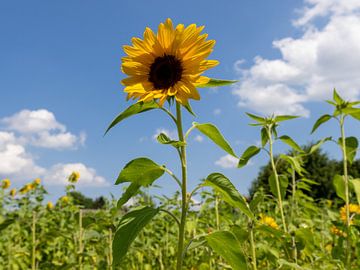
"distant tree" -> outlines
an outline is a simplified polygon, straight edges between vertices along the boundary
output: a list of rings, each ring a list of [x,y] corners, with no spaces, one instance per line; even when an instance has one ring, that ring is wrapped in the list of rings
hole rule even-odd
[[[106,202],[104,198],[102,196],[95,199],[90,198],[77,191],[72,191],[71,193],[70,191],[70,196],[73,198],[74,204],[81,206],[82,206],[86,209],[100,209],[104,208]]]
[[[336,194],[333,185],[332,181],[335,174],[343,174],[343,166],[342,161],[339,161],[329,158],[327,154],[319,149],[311,154],[304,157],[303,160],[303,166],[307,172],[304,177],[315,181],[320,185],[313,185],[311,192],[304,192],[309,196],[315,199],[325,198],[328,199],[332,199],[336,198]],[[253,182],[249,191],[251,198],[258,188],[263,187],[266,192],[270,194],[270,187],[269,189],[268,179],[272,172],[270,161],[269,163],[261,168],[257,177]],[[349,173],[352,177],[356,178],[360,177],[360,160],[356,160],[349,169]],[[288,164],[282,160],[278,160],[276,156],[278,173],[281,174],[287,174]],[[303,148],[306,150],[310,148],[310,145]],[[300,179],[300,175],[296,175],[296,179]]]

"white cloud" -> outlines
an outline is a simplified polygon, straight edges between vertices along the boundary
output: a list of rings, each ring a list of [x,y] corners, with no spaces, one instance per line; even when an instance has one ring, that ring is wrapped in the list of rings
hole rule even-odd
[[[44,181],[46,184],[57,185],[64,185],[68,184],[67,179],[70,174],[74,171],[80,172],[80,178],[78,181],[78,185],[89,186],[108,186],[108,184],[103,177],[97,175],[96,170],[85,165],[81,163],[70,163],[68,164],[57,164],[53,166],[48,170],[44,176]]]
[[[217,108],[215,110],[214,108],[213,114],[216,115],[220,115],[222,111],[220,110],[222,109]]]
[[[221,167],[226,169],[231,168],[236,168],[239,161],[238,159],[228,154],[227,155],[220,157],[216,162],[215,160],[215,165],[217,165]]]
[[[200,135],[196,135],[194,139],[196,142],[201,142],[199,143],[203,142],[204,138]]]
[[[53,113],[44,109],[41,109],[32,111],[28,110],[23,110],[11,116],[3,118],[0,121],[5,127],[8,130],[14,131],[20,134],[23,141],[36,146],[45,148],[58,149],[75,148],[79,145],[84,145],[86,138],[86,134],[82,133],[78,136],[66,131],[66,127],[57,121]]]
[[[39,110],[35,111],[23,110],[9,117],[6,117],[0,120],[6,130],[10,130],[12,132],[0,130],[0,178],[11,178],[12,180],[21,182],[38,177],[43,178],[45,184],[54,185],[62,185],[67,184],[67,177],[74,171],[79,171],[81,175],[79,182],[80,185],[93,186],[106,186],[108,184],[102,176],[97,175],[95,169],[88,167],[82,163],[62,164],[57,164],[47,168],[38,165],[34,156],[27,149],[29,145],[54,149],[74,148],[78,144],[83,145],[86,138],[86,134],[81,132],[78,137],[67,131],[65,125],[58,123],[53,113],[46,110]]]
[[[17,139],[13,133],[6,132],[0,131],[0,175],[5,177],[12,176],[24,178],[33,178],[38,176],[44,173],[45,169],[35,164],[32,156],[28,153],[26,151],[23,145],[19,144]]]
[[[342,0],[308,0],[300,18],[294,22],[295,25],[304,27],[302,36],[298,38],[287,37],[273,42],[273,47],[281,52],[281,59],[268,60],[258,56],[254,58],[254,65],[248,69],[241,69],[237,66],[237,71],[241,72],[242,77],[239,84],[234,87],[234,94],[240,98],[239,106],[246,107],[263,114],[269,114],[273,113],[282,114],[287,113],[308,116],[309,112],[303,104],[310,101],[319,101],[330,97],[334,86],[346,99],[357,99],[360,95],[360,65],[360,34],[360,1]],[[324,26],[320,28],[312,23],[318,16],[327,16],[327,20]]]

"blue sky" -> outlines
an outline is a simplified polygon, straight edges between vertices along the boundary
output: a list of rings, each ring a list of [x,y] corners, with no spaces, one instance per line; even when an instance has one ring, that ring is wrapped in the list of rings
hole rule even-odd
[[[239,156],[249,145],[259,142],[259,130],[249,126],[245,111],[259,114],[284,113],[298,114],[304,117],[283,124],[279,129],[280,133],[289,135],[302,144],[330,135],[337,137],[339,133],[335,123],[330,123],[310,137],[310,130],[315,120],[323,113],[329,113],[330,107],[322,101],[329,97],[334,87],[346,98],[359,100],[360,24],[360,5],[351,0],[265,1],[208,1],[0,1],[0,85],[2,102],[0,108],[0,178],[11,178],[16,188],[34,178],[41,177],[54,199],[62,194],[65,175],[74,169],[80,170],[82,175],[78,188],[89,196],[107,195],[111,192],[117,196],[123,191],[113,184],[122,167],[133,158],[146,156],[178,173],[177,154],[169,147],[157,144],[153,138],[161,129],[173,134],[175,129],[161,112],[151,112],[129,118],[103,138],[104,131],[114,116],[128,106],[120,81],[124,76],[120,70],[123,45],[128,44],[133,36],[141,37],[146,26],[156,29],[158,24],[169,17],[176,23],[205,25],[209,38],[218,41],[210,58],[220,60],[220,65],[206,73],[211,77],[240,80],[237,85],[215,89],[200,89],[201,101],[191,102],[197,118],[186,115],[185,126],[189,127],[192,121],[216,123]],[[233,161],[222,151],[205,138],[194,132],[190,138],[188,154],[190,187],[194,187],[199,180],[213,172],[222,172],[230,178],[242,193],[246,193],[260,166],[266,164],[267,158],[263,153],[242,170],[233,168]],[[177,188],[171,179],[163,177],[157,184],[163,187],[151,189],[158,194],[171,194]],[[360,130],[358,122],[348,121],[347,134],[358,136]],[[340,153],[336,147],[328,145],[323,148],[333,157],[338,157]],[[276,147],[276,151],[287,151],[280,142]]]

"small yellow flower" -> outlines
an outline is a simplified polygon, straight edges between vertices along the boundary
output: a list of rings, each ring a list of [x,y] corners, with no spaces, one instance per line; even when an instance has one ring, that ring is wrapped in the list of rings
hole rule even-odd
[[[40,185],[41,183],[41,179],[40,178],[36,178],[34,181],[35,186],[36,185]]]
[[[16,188],[14,188],[10,190],[9,194],[13,197],[16,195]]]
[[[4,179],[3,181],[2,179],[2,183],[1,187],[4,189],[6,189],[10,187],[11,183],[12,182],[8,179]]]
[[[219,61],[206,59],[212,51],[215,44],[215,40],[206,40],[209,35],[201,33],[204,27],[193,24],[185,27],[182,23],[174,27],[172,21],[168,18],[164,23],[160,23],[156,34],[150,28],[146,28],[143,35],[143,39],[137,38],[132,38],[132,46],[124,46],[123,48],[127,56],[122,58],[122,70],[128,77],[122,80],[122,83],[125,87],[124,91],[127,93],[127,99],[131,98],[146,102],[158,99],[161,106],[168,99],[173,98],[178,102],[184,105],[188,104],[188,99],[200,100],[200,96],[196,88],[199,85],[207,83],[210,79],[202,75],[203,72],[218,65]]]
[[[261,224],[267,225],[275,229],[278,229],[278,226],[275,220],[271,217],[261,213],[260,216],[260,223],[263,223]]]
[[[79,180],[80,176],[80,173],[77,171],[75,171],[69,176],[68,181],[71,183],[75,183]]]
[[[349,209],[350,219],[349,223],[350,225],[354,223],[353,222],[352,219],[354,215],[359,214],[360,214],[360,205],[353,204],[349,204]],[[347,219],[346,216],[346,205],[344,205],[340,210],[340,218],[345,224]]]
[[[342,237],[346,237],[346,233],[341,230],[335,226],[332,226],[330,230],[332,234]]]
[[[64,197],[60,197],[62,198],[60,199],[62,203],[66,204],[67,203],[69,202],[69,197],[67,196],[62,196]]]
[[[50,210],[54,208],[54,206],[52,202],[50,200],[47,204],[47,209]]]

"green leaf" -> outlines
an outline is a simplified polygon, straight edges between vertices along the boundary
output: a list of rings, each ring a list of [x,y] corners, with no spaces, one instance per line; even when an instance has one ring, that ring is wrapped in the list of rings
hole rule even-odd
[[[123,120],[133,115],[144,112],[150,110],[159,108],[159,105],[154,101],[150,101],[152,102],[145,102],[147,103],[141,102],[139,102],[132,105],[122,112],[114,119],[105,132],[104,136],[105,135],[106,135],[110,129],[111,129],[116,125],[118,124]]]
[[[246,229],[245,229],[238,225],[234,225],[232,226],[231,227],[231,231],[235,236],[239,242],[246,242],[249,237],[249,231]]]
[[[269,137],[267,131],[265,127],[264,126],[261,130],[261,139],[262,147],[264,147],[268,141],[269,139]]]
[[[357,198],[358,204],[360,204],[360,179],[351,179],[350,182],[351,183],[354,190]]]
[[[288,183],[288,178],[284,175],[278,175],[279,185],[280,189],[280,193],[282,200],[285,196],[286,192],[289,182]],[[277,198],[278,198],[277,186],[276,183],[275,175],[273,172],[269,178],[269,183],[270,189],[273,195]]]
[[[332,140],[332,137],[326,137],[326,138],[319,140],[316,144],[312,145],[310,149],[309,154],[311,154],[321,147],[321,146],[324,142]]]
[[[195,117],[196,117],[196,115],[193,111],[191,106],[189,102],[186,103],[181,105],[189,112],[189,113]]]
[[[175,140],[171,140],[166,134],[162,133],[160,133],[157,137],[157,141],[162,144],[169,144],[177,148],[178,148],[185,145],[185,143],[180,141]]]
[[[323,115],[315,122],[315,123],[312,129],[311,134],[315,132],[318,127],[332,118],[332,116],[327,114]]]
[[[233,150],[229,144],[217,128],[217,127],[212,124],[208,123],[201,124],[194,122],[193,124],[200,132],[206,136],[221,148],[229,154],[235,157],[237,157]]]
[[[206,236],[205,237],[209,246],[219,255],[224,258],[225,261],[235,270],[242,270],[247,269],[247,265],[246,260],[239,242],[234,235],[234,234],[228,231],[218,231],[213,233]]]
[[[298,159],[299,158],[289,156],[282,154],[280,154],[280,158],[284,160],[290,164],[295,170],[298,174],[302,175],[304,171],[304,170],[301,165],[301,164]]]
[[[299,116],[285,115],[278,115],[280,116],[276,116],[274,119],[275,122],[277,123],[283,121],[289,120],[297,118],[299,118]]]
[[[128,202],[128,200],[137,194],[141,187],[142,186],[137,183],[131,183],[129,187],[127,187],[126,191],[122,194],[121,198],[118,200],[117,204],[117,208],[121,208],[124,204]]]
[[[14,223],[15,219],[11,218],[9,218],[7,219],[0,224],[0,232],[5,229],[13,223]]]
[[[266,122],[266,118],[261,117],[250,113],[246,113],[250,118],[257,122],[261,124],[265,124]]]
[[[223,175],[219,173],[211,173],[205,180],[202,184],[202,186],[207,186],[212,188],[223,196],[224,201],[225,201],[234,207],[238,208],[246,215],[253,220],[254,217],[248,205],[243,196],[239,193],[235,187],[228,178]]]
[[[256,155],[260,152],[261,148],[260,148],[256,146],[251,146],[247,148],[242,155],[239,160],[238,167],[239,168],[240,168],[246,165],[251,158]]]
[[[284,136],[279,137],[280,140],[291,147],[295,150],[301,153],[305,152],[304,151],[292,138],[286,135],[282,135]]]
[[[345,201],[346,201],[345,190],[345,182],[343,176],[336,174],[333,179],[333,185],[334,185],[337,196]]]
[[[113,260],[114,265],[118,265],[126,254],[131,244],[135,239],[139,233],[151,220],[159,211],[159,209],[146,206],[145,207],[132,211],[124,215],[121,219],[113,240],[113,250],[112,250],[114,261]]]
[[[356,155],[356,153],[358,146],[358,142],[357,138],[352,136],[353,137],[346,137],[345,140],[346,156],[349,163],[352,164],[353,161]],[[341,147],[342,147],[342,142],[340,137],[338,142]]]
[[[344,103],[345,102],[340,96],[337,92],[335,88],[334,87],[333,94],[333,100],[339,105]]]
[[[165,171],[163,167],[155,163],[151,160],[145,157],[141,157],[133,160],[128,163],[123,169],[120,173],[118,179],[117,177],[116,185],[121,183],[128,182],[136,183],[142,186],[147,186],[151,185],[154,181],[163,175]]]
[[[206,88],[217,87],[229,85],[233,84],[239,81],[235,80],[228,80],[214,79],[210,79],[210,81],[208,83],[196,86],[198,87],[196,88]]]

